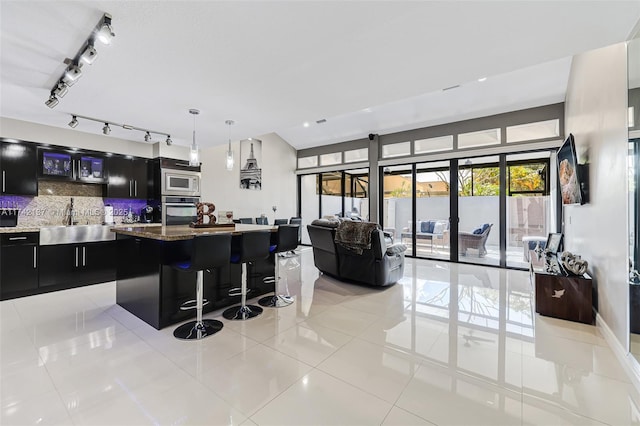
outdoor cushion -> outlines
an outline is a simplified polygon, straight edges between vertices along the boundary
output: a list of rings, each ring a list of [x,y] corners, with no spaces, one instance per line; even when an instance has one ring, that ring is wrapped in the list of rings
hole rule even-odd
[[[482,225],[481,232],[479,233],[483,233],[487,230],[486,229],[490,227],[490,224],[488,223],[486,223]]]
[[[424,233],[428,233],[432,232],[433,226],[432,221],[422,221],[420,227],[420,232]]]
[[[483,230],[480,226],[479,228],[475,228],[472,232],[474,234],[478,235],[482,233],[483,231]]]
[[[438,235],[443,234],[444,230],[446,230],[446,228],[447,222],[443,221],[437,221],[435,224],[433,231],[433,234],[437,234]]]

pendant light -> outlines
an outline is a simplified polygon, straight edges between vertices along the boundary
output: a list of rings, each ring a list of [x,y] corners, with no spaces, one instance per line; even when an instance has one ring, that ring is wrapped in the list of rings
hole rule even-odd
[[[228,150],[226,154],[226,168],[228,171],[232,171],[234,166],[234,156],[233,152],[231,148],[230,129],[234,122],[233,120],[226,120],[225,122],[229,127],[228,148]]]
[[[195,117],[201,112],[196,109],[189,109],[189,113],[193,115],[194,120],[193,131],[193,139],[192,144],[190,150],[190,158],[189,162],[190,166],[200,166],[199,155],[199,151],[196,142]]]

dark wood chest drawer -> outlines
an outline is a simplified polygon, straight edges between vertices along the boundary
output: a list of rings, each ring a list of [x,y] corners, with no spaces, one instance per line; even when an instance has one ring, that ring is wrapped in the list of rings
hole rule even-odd
[[[535,273],[535,290],[536,312],[542,315],[589,324],[593,324],[593,284],[591,278],[587,277],[554,275],[542,273]]]

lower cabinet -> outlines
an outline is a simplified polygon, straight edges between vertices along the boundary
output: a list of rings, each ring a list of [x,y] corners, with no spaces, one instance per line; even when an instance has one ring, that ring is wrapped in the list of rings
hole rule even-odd
[[[67,288],[115,280],[115,241],[44,246],[40,247],[40,287],[54,286]]]
[[[18,233],[2,234],[0,240],[0,298],[4,299],[13,297],[17,297],[38,289],[38,270],[39,265],[38,246],[39,234],[34,232],[29,233]]]

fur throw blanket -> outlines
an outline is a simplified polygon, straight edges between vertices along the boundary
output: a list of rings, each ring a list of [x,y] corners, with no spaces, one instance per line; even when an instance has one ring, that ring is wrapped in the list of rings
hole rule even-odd
[[[379,229],[379,225],[375,223],[344,220],[337,226],[335,237],[335,242],[340,245],[355,252],[360,255],[364,249],[371,249],[371,235],[374,230]]]

